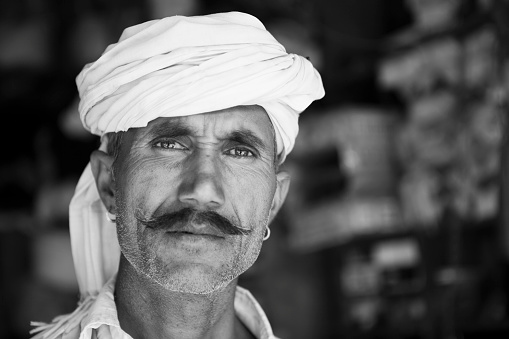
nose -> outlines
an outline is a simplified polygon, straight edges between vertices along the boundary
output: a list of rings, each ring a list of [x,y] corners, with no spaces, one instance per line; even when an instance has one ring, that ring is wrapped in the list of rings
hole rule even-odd
[[[217,159],[212,155],[199,153],[190,158],[183,171],[183,178],[180,184],[178,192],[178,199],[185,205],[201,209],[214,209],[224,204],[224,193],[222,183],[222,173]]]

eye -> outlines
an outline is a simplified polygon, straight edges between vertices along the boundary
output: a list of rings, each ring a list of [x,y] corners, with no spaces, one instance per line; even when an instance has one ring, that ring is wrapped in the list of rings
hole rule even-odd
[[[161,140],[154,143],[155,148],[156,147],[164,149],[170,149],[183,150],[188,149],[180,143],[174,140]]]
[[[226,151],[226,154],[236,157],[254,157],[254,153],[251,151],[245,148],[238,147],[234,147]]]

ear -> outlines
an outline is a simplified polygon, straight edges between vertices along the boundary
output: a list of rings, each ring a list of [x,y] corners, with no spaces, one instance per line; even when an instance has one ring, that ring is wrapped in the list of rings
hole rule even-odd
[[[281,171],[276,174],[277,185],[276,190],[272,204],[269,216],[269,223],[272,221],[279,211],[283,204],[286,198],[290,185],[290,177],[289,172]]]
[[[113,157],[100,150],[96,150],[92,152],[90,159],[91,167],[92,171],[100,197],[108,212],[115,214],[116,207],[115,203],[113,174],[112,169],[114,159]]]

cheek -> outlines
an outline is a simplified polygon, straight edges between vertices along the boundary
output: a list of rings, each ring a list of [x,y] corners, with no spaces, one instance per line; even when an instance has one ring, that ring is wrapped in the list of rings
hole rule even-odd
[[[252,168],[233,168],[229,167],[225,173],[224,183],[226,195],[236,212],[247,215],[250,219],[255,218],[257,219],[264,218],[270,209],[275,190],[276,184],[275,174],[268,169]]]
[[[117,193],[119,198],[125,205],[129,214],[136,210],[147,213],[151,213],[166,200],[172,196],[176,190],[178,174],[178,169],[174,166],[169,165],[165,159],[157,158],[146,159],[133,157],[128,164],[125,164],[121,176],[118,181]]]

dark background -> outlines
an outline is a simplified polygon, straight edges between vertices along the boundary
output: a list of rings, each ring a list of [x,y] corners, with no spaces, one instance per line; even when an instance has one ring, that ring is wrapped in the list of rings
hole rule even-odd
[[[174,14],[190,15],[233,10],[255,14],[290,51],[309,56],[321,73],[327,94],[301,117],[303,135],[287,165],[297,176],[287,206],[273,223],[271,239],[266,242],[258,262],[241,279],[241,284],[251,290],[265,309],[277,336],[286,338],[490,338],[509,334],[507,274],[507,232],[498,202],[495,209],[481,216],[454,206],[455,192],[448,180],[456,159],[440,162],[410,162],[411,156],[397,153],[402,143],[392,139],[397,132],[386,130],[385,120],[398,121],[399,130],[414,131],[409,125],[413,103],[445,90],[455,99],[453,131],[461,130],[474,114],[465,114],[478,100],[493,103],[505,117],[506,23],[509,19],[506,1],[460,1],[450,22],[440,27],[420,27],[409,5],[420,1],[388,0],[253,0],[165,1],[131,0],[20,0],[0,3],[0,111],[4,118],[1,135],[0,182],[0,338],[29,338],[30,320],[50,321],[54,316],[74,310],[78,296],[68,241],[67,207],[77,181],[99,141],[82,130],[78,117],[75,78],[85,63],[95,60],[108,44],[116,41],[125,27],[151,19]],[[463,47],[466,37],[487,27],[495,33],[491,70],[483,83],[467,86],[460,80],[450,82],[434,75],[425,87],[390,86],[380,80],[384,62],[429,47],[429,43],[453,40]],[[400,187],[406,173],[414,173],[415,167],[441,182],[430,201],[440,206],[436,215],[424,220],[401,217],[384,224],[369,207],[361,214],[372,219],[367,230],[353,220],[341,235],[338,230],[344,215],[361,203],[382,197],[395,201],[396,210],[405,216],[406,210]],[[360,126],[359,117],[370,116],[374,110],[375,132],[383,131],[381,139],[363,123],[359,133],[345,138],[362,147],[371,160],[362,173],[365,189],[353,189],[361,171],[347,171],[349,154],[335,144],[328,148],[312,139],[322,130],[313,121],[338,122],[344,126]],[[381,245],[397,257],[381,268],[375,249]],[[483,187],[501,187],[498,166],[483,179]],[[303,226],[298,223],[299,209],[295,206],[305,206],[301,213],[324,217]],[[430,141],[408,132],[417,150]],[[463,174],[477,167],[466,162],[459,166]],[[503,125],[498,123],[486,135],[499,135]],[[414,82],[422,80],[433,71],[422,69]],[[417,257],[405,257],[403,247],[417,252]],[[392,146],[381,149],[378,140],[390,140]],[[500,141],[488,149],[500,155]],[[336,137],[336,131],[323,133],[332,140]],[[305,239],[315,233],[318,240]]]

